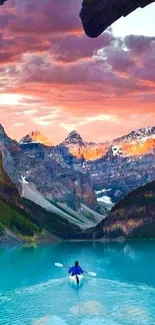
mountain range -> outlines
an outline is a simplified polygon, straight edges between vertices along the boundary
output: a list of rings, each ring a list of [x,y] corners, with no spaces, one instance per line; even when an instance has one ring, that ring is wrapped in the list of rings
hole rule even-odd
[[[137,188],[155,180],[155,166],[154,162],[155,148],[155,127],[151,127],[134,131],[127,135],[121,137],[110,142],[97,143],[84,141],[76,131],[71,132],[63,142],[58,145],[53,146],[49,140],[38,131],[33,132],[25,136],[18,142],[8,137],[2,125],[0,127],[0,151],[2,155],[2,166],[8,175],[20,198],[31,204],[31,209],[26,206],[26,211],[33,215],[32,222],[36,223],[35,214],[36,208],[44,212],[44,217],[46,221],[42,223],[39,217],[39,227],[44,230],[50,233],[51,229],[48,218],[57,219],[58,227],[52,220],[52,234],[60,238],[81,238],[81,236],[88,236],[86,228],[93,229],[97,225],[106,222],[110,209],[132,191]],[[62,223],[66,223],[67,231],[65,229],[58,231],[59,226],[62,229]],[[9,199],[9,204],[13,203]]]
[[[154,162],[155,148],[155,126],[134,131],[127,135],[121,137],[110,142],[97,143],[84,141],[76,131],[71,132],[61,144],[54,146],[50,145],[50,141],[38,131],[33,132],[25,136],[18,142],[9,138],[1,125],[0,130],[0,149],[3,155],[4,168],[21,193],[21,182],[18,180],[24,177],[27,182],[33,183],[38,191],[48,200],[53,200],[59,204],[67,206],[77,212],[83,215],[83,209],[82,205],[101,215],[105,215],[111,207],[131,191],[138,187],[155,180],[155,166]]]
[[[136,188],[154,180],[155,180],[154,171],[155,166],[154,162],[155,148],[155,126],[134,131],[129,134],[116,139],[111,142],[96,143],[83,141],[80,135],[75,131],[71,132],[61,144],[54,147],[46,147],[46,152],[50,150],[51,151],[50,155],[59,163],[77,176],[78,181],[74,182],[76,194],[76,198],[81,201],[94,210],[102,214],[105,214],[107,210],[107,202],[109,202],[111,208],[112,204],[116,203],[131,191]],[[72,206],[75,210],[79,209],[79,205],[76,200],[72,198]],[[35,146],[32,136],[32,141],[29,145],[22,143],[22,148],[30,148],[30,146]],[[77,190],[77,186],[75,186],[81,177],[81,184],[80,189]],[[87,180],[87,185],[84,190],[83,183],[84,175]],[[69,204],[68,199],[66,199],[65,203]],[[73,201],[76,202],[73,207]],[[59,184],[62,181],[58,180]],[[69,187],[69,194],[71,191]]]

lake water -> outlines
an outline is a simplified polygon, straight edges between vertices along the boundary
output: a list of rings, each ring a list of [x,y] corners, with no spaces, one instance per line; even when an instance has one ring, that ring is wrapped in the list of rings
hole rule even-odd
[[[0,324],[7,325],[155,325],[155,241],[139,241],[119,244],[115,243],[107,244],[95,243],[95,244],[83,242],[79,243],[65,243],[55,246],[11,247],[0,248]],[[83,285],[78,288],[69,283],[66,269],[59,269],[54,266],[55,262],[71,265],[77,259],[80,261],[81,265],[85,270],[97,272],[97,278],[85,277]]]

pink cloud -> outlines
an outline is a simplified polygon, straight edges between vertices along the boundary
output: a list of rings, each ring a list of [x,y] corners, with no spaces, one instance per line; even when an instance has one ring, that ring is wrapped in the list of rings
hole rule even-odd
[[[97,50],[110,45],[114,39],[113,35],[108,32],[106,32],[101,35],[101,37],[95,40],[91,40],[87,38],[85,34],[75,35],[74,33],[73,35],[59,36],[55,38],[52,39],[52,44],[51,51],[52,59],[59,62],[70,63],[78,60],[84,58],[90,58],[95,54],[97,53]]]
[[[112,50],[109,50],[108,55],[108,60],[107,58],[108,63],[112,66],[113,69],[118,71],[120,72],[124,72],[128,69],[130,69],[133,65],[134,67],[134,61],[132,57],[131,56],[129,51],[125,51],[121,48],[116,48],[111,51]]]
[[[81,30],[82,30],[81,24],[79,16],[80,5],[81,5],[79,0],[68,0],[66,3],[66,0],[43,0],[32,0],[20,2],[20,6],[15,0],[5,6],[2,9],[1,24],[1,28],[12,32],[10,33],[35,35],[37,33],[46,35],[57,33],[75,32]],[[9,10],[10,6],[12,10]],[[6,8],[8,8],[8,12],[7,12]]]
[[[125,37],[124,42],[127,47],[132,53],[136,54],[141,55],[146,52],[147,52],[150,45],[155,41],[155,37],[148,37],[141,35],[129,35]]]

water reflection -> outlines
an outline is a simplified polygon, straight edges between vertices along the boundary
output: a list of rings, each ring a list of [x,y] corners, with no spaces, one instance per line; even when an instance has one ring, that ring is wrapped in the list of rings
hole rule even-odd
[[[74,282],[69,281],[68,283],[69,287],[76,291],[77,292],[78,292],[82,289],[84,282],[85,281],[80,282],[78,285],[73,283]]]

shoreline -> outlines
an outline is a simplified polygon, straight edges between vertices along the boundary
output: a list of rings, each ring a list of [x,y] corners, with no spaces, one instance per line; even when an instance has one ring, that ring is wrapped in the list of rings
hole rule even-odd
[[[32,237],[28,237],[15,234],[10,231],[7,230],[4,235],[0,237],[0,246],[13,245],[11,246],[22,245],[34,246],[47,245],[58,245],[62,243],[90,243],[94,244],[97,243],[105,244],[108,243],[122,243],[134,241],[155,241],[155,237],[153,238],[128,238],[120,237],[112,239],[105,238],[99,239],[62,239],[55,236],[49,233],[43,233],[40,237],[40,238],[36,236]]]

